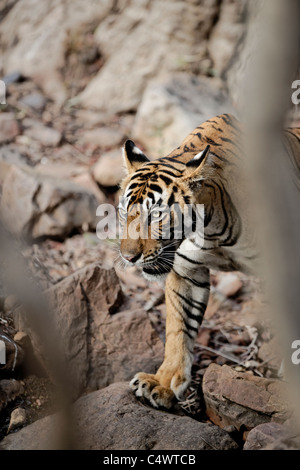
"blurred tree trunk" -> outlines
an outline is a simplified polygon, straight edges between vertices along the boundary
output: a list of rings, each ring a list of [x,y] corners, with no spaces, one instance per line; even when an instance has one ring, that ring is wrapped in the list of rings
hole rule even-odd
[[[249,176],[251,198],[256,212],[256,223],[260,244],[263,266],[263,273],[266,278],[270,296],[271,307],[278,330],[278,336],[284,348],[285,362],[285,377],[291,385],[295,413],[300,428],[300,365],[294,365],[291,360],[292,351],[291,347],[293,340],[300,340],[300,254],[299,250],[300,234],[300,172],[296,176],[297,167],[293,166],[283,144],[282,131],[285,125],[286,112],[291,103],[292,83],[295,79],[299,63],[299,33],[300,3],[296,0],[266,0],[260,3],[254,26],[256,46],[253,50],[253,56],[247,70],[247,84],[245,88],[243,118],[247,128],[246,145],[246,170]]]

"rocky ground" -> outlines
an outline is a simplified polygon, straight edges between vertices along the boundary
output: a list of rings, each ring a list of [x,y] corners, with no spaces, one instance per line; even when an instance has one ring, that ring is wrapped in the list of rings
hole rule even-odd
[[[29,243],[20,247],[30,276],[38,284],[53,307],[53,321],[63,341],[62,346],[72,380],[73,413],[76,424],[75,446],[88,449],[235,449],[298,448],[299,440],[291,427],[292,418],[285,392],[279,349],[271,320],[264,314],[265,304],[261,280],[238,273],[211,273],[212,288],[208,308],[195,343],[192,382],[185,399],[169,412],[153,409],[133,396],[127,383],[137,371],[155,372],[162,361],[165,325],[164,287],[146,282],[136,268],[123,269],[118,260],[118,243],[115,239],[101,240],[96,235],[96,207],[105,201],[117,206],[123,170],[120,147],[127,137],[133,138],[151,158],[170,152],[199,123],[219,113],[235,111],[228,97],[223,77],[236,45],[243,33],[242,10],[238,1],[207,1],[199,17],[193,13],[193,2],[183,2],[177,13],[172,10],[172,2],[166,2],[168,29],[164,28],[163,47],[158,51],[154,46],[145,58],[142,39],[133,49],[126,46],[126,33],[130,30],[130,41],[135,43],[136,31],[152,31],[157,18],[154,9],[145,21],[135,2],[123,25],[118,23],[119,7],[103,13],[103,21],[97,29],[93,21],[93,11],[83,13],[88,25],[83,28],[76,8],[59,23],[64,36],[58,35],[54,27],[61,3],[48,13],[49,2],[40,2],[36,33],[47,31],[40,44],[40,55],[51,49],[51,59],[37,61],[32,48],[31,58],[24,59],[26,49],[30,50],[23,9],[25,2],[7,2],[0,40],[0,48],[9,47],[12,54],[3,57],[8,65],[5,80],[7,87],[7,105],[1,105],[0,122],[0,205],[2,219],[15,236],[24,235]],[[49,372],[43,346],[14,293],[6,285],[7,266],[2,259],[0,293],[0,339],[6,343],[7,363],[0,366],[0,446],[4,449],[28,449],[60,446],[51,439],[51,429],[57,429],[58,411],[57,389]],[[111,86],[119,67],[125,77],[135,56],[140,58],[134,76],[122,87]],[[24,21],[24,41],[14,41],[10,4],[20,10],[14,21]],[[188,20],[191,36],[185,30],[173,35],[181,8],[190,8]],[[179,42],[183,61],[173,54],[168,62],[161,62],[166,50],[177,50]],[[124,34],[116,45],[109,34],[111,24]],[[157,79],[148,83],[149,74],[145,67],[146,61]],[[197,30],[199,24],[207,25],[209,32],[203,27],[199,39]],[[300,117],[291,113],[292,124],[297,125]],[[72,20],[76,31],[68,29]],[[189,39],[182,44],[181,34]],[[202,45],[195,56],[199,40]]]

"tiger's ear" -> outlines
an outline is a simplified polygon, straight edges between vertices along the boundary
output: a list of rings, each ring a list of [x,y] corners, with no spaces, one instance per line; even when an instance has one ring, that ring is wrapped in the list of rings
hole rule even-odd
[[[194,181],[201,179],[201,174],[207,160],[209,156],[210,145],[208,145],[205,149],[193,157],[186,165],[186,169],[184,173],[185,177],[185,179],[188,179]]]
[[[150,161],[139,148],[135,145],[133,141],[129,140],[127,140],[124,145],[123,150],[123,155],[125,166],[128,172],[128,174],[130,174],[134,172],[138,169],[144,164]]]

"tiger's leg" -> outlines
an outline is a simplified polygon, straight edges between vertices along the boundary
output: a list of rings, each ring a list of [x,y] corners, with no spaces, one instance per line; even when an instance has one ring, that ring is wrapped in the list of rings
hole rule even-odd
[[[194,340],[197,334],[199,325],[201,324],[208,300],[210,287],[209,278],[209,271],[204,267],[188,275],[180,276],[172,270],[168,275],[166,281],[166,306],[167,310],[166,327],[166,340],[164,360],[156,374],[137,373],[129,384],[137,396],[143,396],[149,400],[153,406],[170,408],[176,398],[181,399],[190,382]]]

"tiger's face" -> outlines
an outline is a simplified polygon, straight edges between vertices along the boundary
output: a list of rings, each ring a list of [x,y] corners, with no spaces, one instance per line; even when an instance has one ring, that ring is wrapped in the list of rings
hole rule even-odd
[[[150,161],[134,143],[130,140],[125,143],[124,150],[124,158],[128,173],[122,184],[123,194],[118,207],[119,218],[122,229],[120,249],[121,258],[128,265],[135,265],[141,267],[144,275],[147,279],[163,278],[169,273],[173,266],[176,251],[186,236],[180,225],[185,205],[193,203],[193,194],[187,181],[190,181],[190,177],[204,160],[209,148],[194,157],[192,161],[187,164],[180,162],[170,162],[166,159]]]

